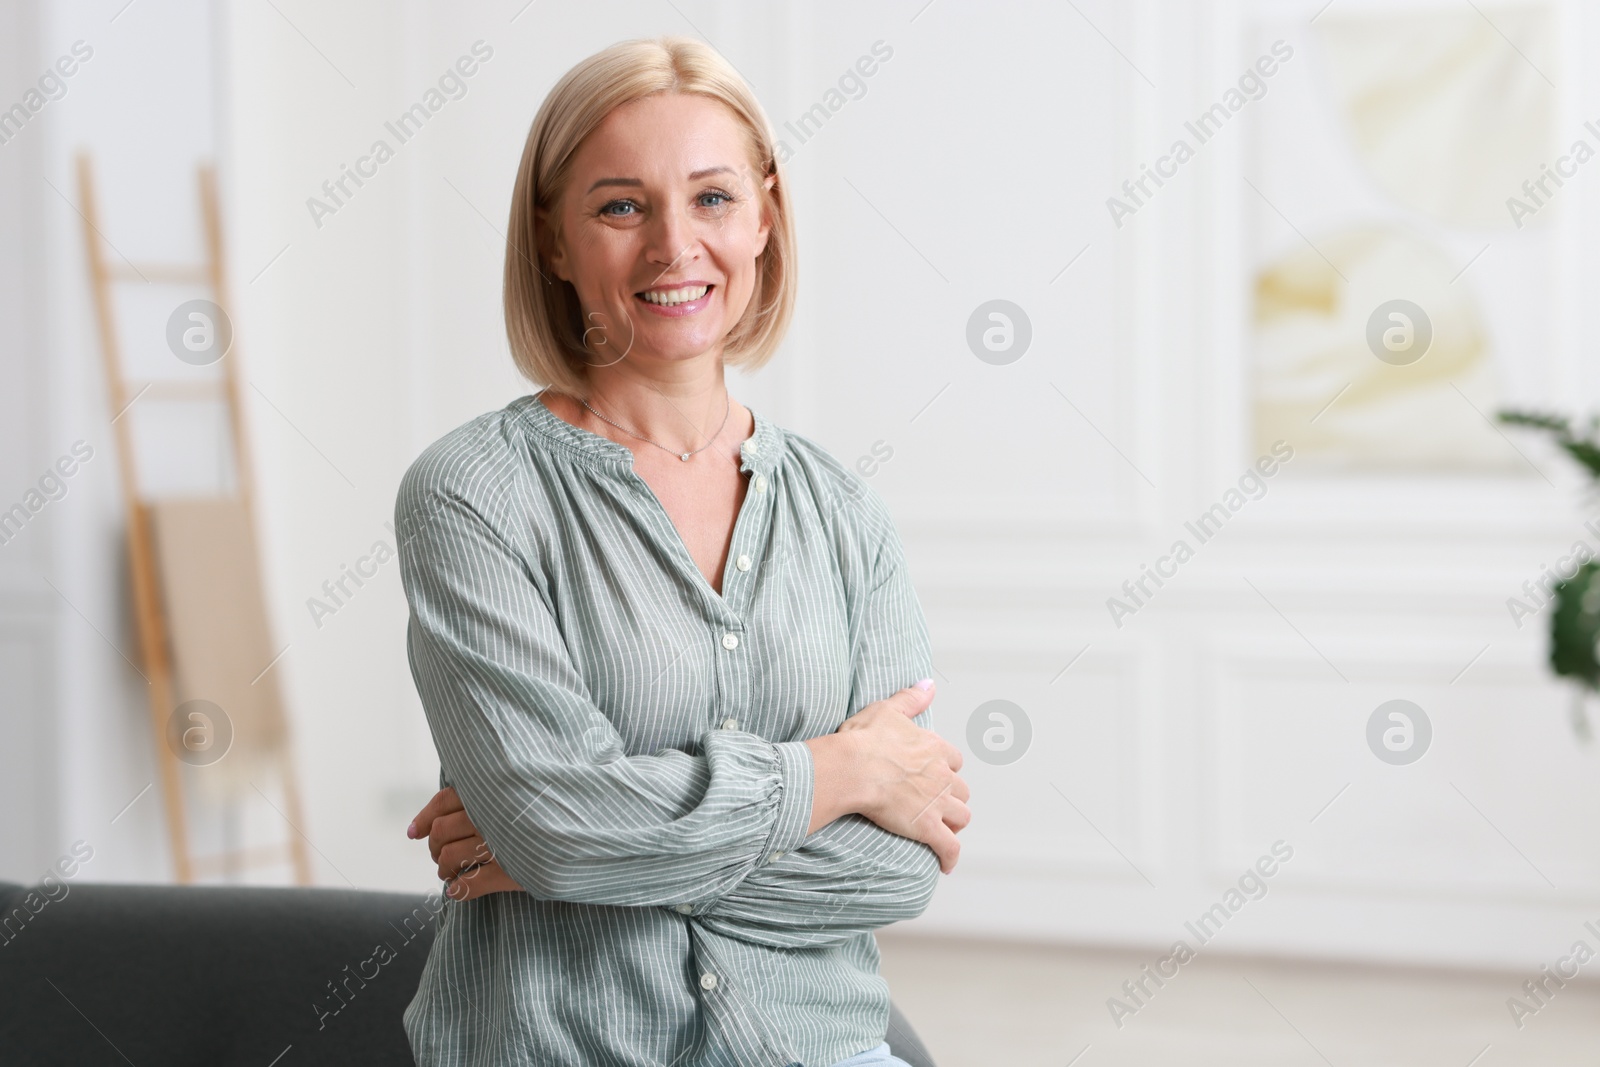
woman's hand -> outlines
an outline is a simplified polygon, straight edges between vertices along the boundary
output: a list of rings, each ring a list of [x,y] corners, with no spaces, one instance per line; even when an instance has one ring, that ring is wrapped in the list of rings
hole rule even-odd
[[[967,803],[971,791],[958,773],[964,759],[958,748],[932,731],[918,727],[910,720],[930,706],[935,688],[930,681],[928,688],[908,687],[848,718],[833,735],[806,742],[813,748],[815,772],[813,831],[840,816],[855,811],[892,833],[928,844],[939,858],[941,870],[947,874],[954,870],[961,849],[955,835],[972,820]]]
[[[468,816],[455,790],[447,786],[435,794],[419,813],[407,829],[407,836],[413,839],[426,836],[439,878],[446,882],[445,893],[454,900],[463,901],[501,892],[523,890],[500,866]]]

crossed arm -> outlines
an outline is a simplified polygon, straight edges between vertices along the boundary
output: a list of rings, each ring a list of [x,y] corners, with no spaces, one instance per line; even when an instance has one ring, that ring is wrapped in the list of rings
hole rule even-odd
[[[589,698],[548,608],[519,556],[496,530],[495,500],[468,499],[459,488],[408,471],[396,513],[431,516],[401,541],[401,574],[411,610],[407,652],[445,773],[464,810],[435,821],[450,801],[431,803],[419,832],[436,838],[470,829],[488,855],[460,878],[485,879],[454,897],[515,888],[541,899],[624,906],[671,906],[730,936],[781,948],[832,943],[923,912],[932,896],[940,861],[928,844],[889,831],[853,811],[812,831],[817,763],[809,742],[770,742],[746,731],[707,731],[700,756],[676,750],[628,757],[611,722]],[[929,672],[931,656],[925,623],[891,527],[874,574],[873,590],[854,632],[852,707],[878,701]]]

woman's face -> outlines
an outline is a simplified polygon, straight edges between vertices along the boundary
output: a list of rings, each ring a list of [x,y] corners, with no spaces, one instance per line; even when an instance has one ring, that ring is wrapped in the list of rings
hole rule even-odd
[[[745,311],[755,286],[757,259],[764,249],[771,224],[762,207],[743,129],[732,113],[716,99],[665,92],[616,108],[578,148],[559,207],[558,233],[549,254],[552,270],[576,289],[587,328],[584,340],[596,365],[622,358],[684,360],[718,349]]]

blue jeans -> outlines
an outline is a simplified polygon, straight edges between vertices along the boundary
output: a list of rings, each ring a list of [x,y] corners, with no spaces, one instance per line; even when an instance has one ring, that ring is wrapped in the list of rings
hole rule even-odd
[[[885,1042],[876,1047],[836,1063],[831,1067],[910,1067],[904,1060],[891,1054],[889,1043]]]

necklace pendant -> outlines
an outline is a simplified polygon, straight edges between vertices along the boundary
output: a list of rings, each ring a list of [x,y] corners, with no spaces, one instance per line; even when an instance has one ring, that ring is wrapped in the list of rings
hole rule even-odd
[[[680,457],[681,460],[687,462],[691,457],[691,453],[683,453]]]

